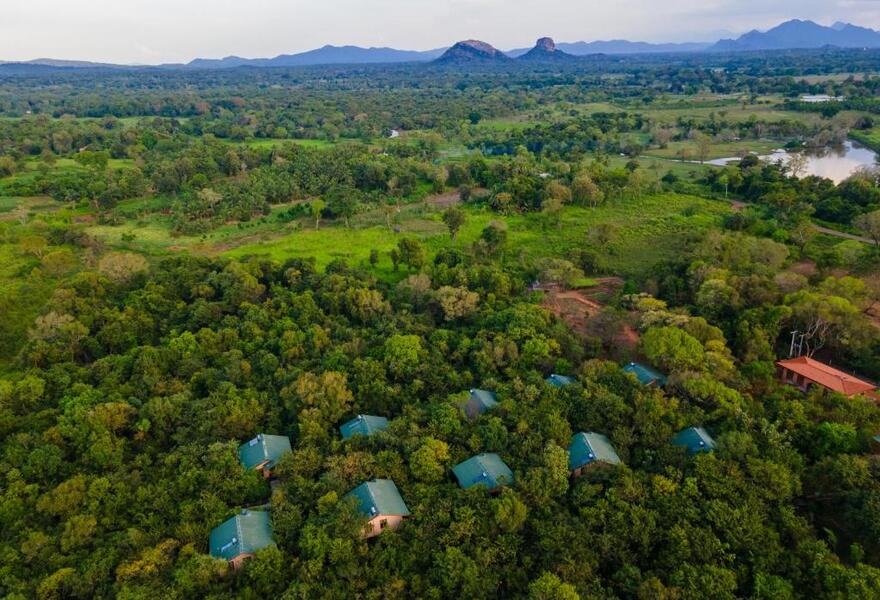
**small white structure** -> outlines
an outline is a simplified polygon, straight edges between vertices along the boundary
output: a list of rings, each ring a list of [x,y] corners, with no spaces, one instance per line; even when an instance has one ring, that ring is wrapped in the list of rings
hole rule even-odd
[[[805,95],[801,97],[801,101],[807,103],[817,103],[838,102],[842,102],[845,98],[838,96],[837,97],[824,94],[820,95]]]

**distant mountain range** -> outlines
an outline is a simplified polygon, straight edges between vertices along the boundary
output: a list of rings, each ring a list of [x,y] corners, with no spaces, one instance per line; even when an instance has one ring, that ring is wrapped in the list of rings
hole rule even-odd
[[[386,47],[378,48],[365,48],[354,46],[334,46],[328,45],[321,48],[297,54],[282,55],[269,59],[249,59],[233,56],[220,59],[195,59],[184,66],[191,68],[232,68],[244,66],[265,67],[283,67],[340,64],[363,64],[421,62],[433,60],[441,56],[447,50],[444,48],[426,51],[418,51],[400,50]]]
[[[438,60],[442,63],[469,61],[502,61],[512,58],[526,58],[532,61],[570,60],[576,57],[599,54],[619,55],[632,54],[663,53],[728,52],[795,49],[809,49],[829,47],[848,48],[880,48],[880,32],[846,23],[838,22],[829,27],[810,21],[792,20],[766,31],[751,31],[736,39],[726,39],[713,43],[653,43],[616,40],[554,44],[550,38],[542,38],[535,47],[515,49],[505,52],[499,51],[487,43],[475,40],[460,42],[451,47],[424,51],[417,51],[388,48],[366,48],[354,46],[328,46],[300,53],[280,55],[273,58],[245,58],[234,56],[218,59],[198,58],[186,64],[167,64],[154,66],[158,68],[193,69],[222,69],[244,67],[282,67],[341,64],[364,64],[426,62]],[[37,59],[23,62],[0,62],[0,67],[7,72],[30,66],[71,69],[80,68],[134,68],[130,65],[119,65],[81,61],[49,59]]]
[[[765,32],[752,31],[734,40],[730,39],[722,40],[709,48],[709,50],[719,52],[794,49],[808,49],[828,47],[849,48],[880,48],[880,32],[846,23],[839,22],[829,27],[820,25],[811,21],[791,20]]]

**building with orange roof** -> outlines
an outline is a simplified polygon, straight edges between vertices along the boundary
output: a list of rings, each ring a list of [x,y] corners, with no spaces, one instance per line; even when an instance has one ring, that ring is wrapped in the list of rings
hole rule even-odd
[[[873,396],[877,386],[869,382],[863,380],[806,356],[777,361],[778,374],[782,382],[799,388],[804,392],[808,392],[814,385],[850,397],[865,394]]]

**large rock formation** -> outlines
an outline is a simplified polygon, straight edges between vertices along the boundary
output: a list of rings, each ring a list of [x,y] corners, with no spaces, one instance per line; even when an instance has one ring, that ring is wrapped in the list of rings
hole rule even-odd
[[[489,44],[478,40],[465,40],[457,43],[444,53],[436,62],[441,63],[493,62],[504,62],[512,60],[502,52]]]
[[[525,61],[548,61],[571,60],[575,58],[574,56],[566,53],[558,49],[552,38],[544,37],[537,40],[535,47],[528,52],[518,58],[518,60]]]

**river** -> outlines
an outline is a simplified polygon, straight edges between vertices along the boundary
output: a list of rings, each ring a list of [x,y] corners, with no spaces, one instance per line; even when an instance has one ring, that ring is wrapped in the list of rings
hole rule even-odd
[[[800,175],[802,177],[813,175],[830,179],[838,184],[850,176],[861,167],[877,165],[877,153],[863,145],[850,141],[845,141],[842,145],[823,149],[813,149],[804,150],[807,156],[807,161]],[[760,156],[761,160],[786,163],[792,154],[784,149],[779,149],[768,155]],[[739,161],[740,157],[732,157],[707,161],[707,165],[724,166]]]

